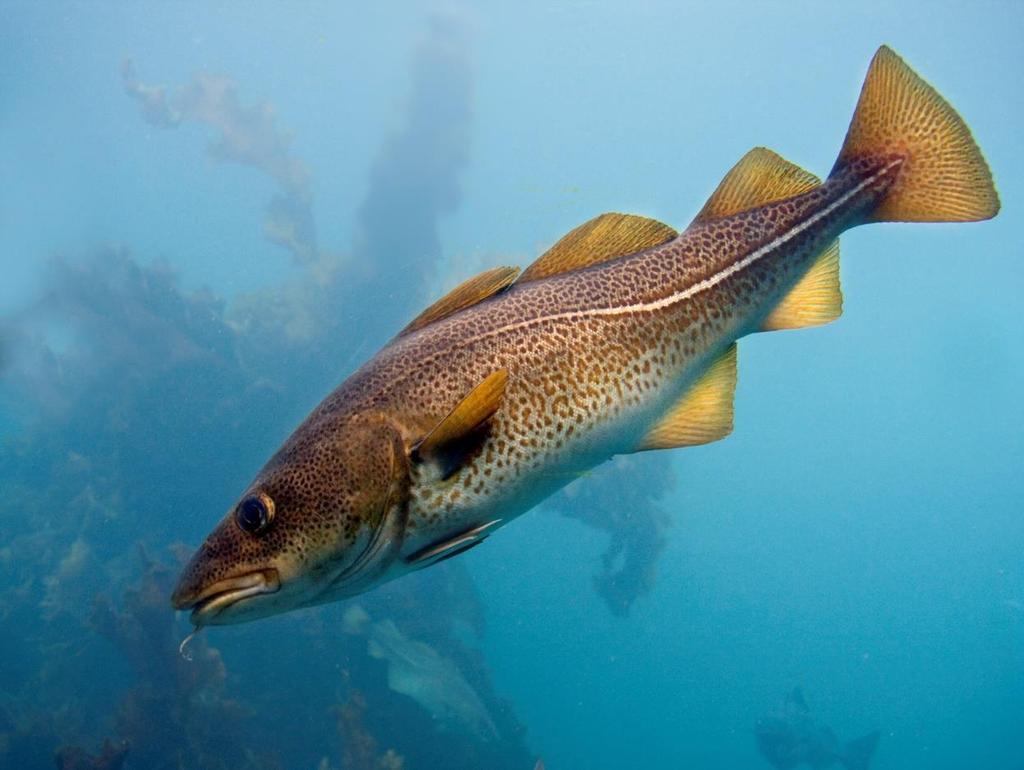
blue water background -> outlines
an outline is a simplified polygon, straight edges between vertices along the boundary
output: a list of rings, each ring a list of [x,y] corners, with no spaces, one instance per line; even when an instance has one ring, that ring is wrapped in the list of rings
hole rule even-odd
[[[726,442],[672,453],[673,491],[660,504],[671,520],[653,589],[622,616],[611,612],[591,584],[607,535],[539,506],[463,558],[485,609],[484,656],[496,689],[526,727],[526,744],[552,768],[767,768],[756,752],[752,725],[794,685],[802,685],[817,717],[844,737],[882,729],[875,769],[1024,767],[1024,356],[1021,149],[1024,6],[1013,3],[558,3],[443,5],[458,20],[474,76],[472,127],[455,208],[440,218],[441,273],[380,274],[375,301],[387,306],[394,282],[428,286],[432,296],[483,266],[528,262],[567,230],[603,210],[631,211],[684,227],[731,164],[752,146],[764,145],[820,175],[828,172],[843,136],[868,62],[878,44],[888,43],[943,93],[968,121],[995,174],[1004,209],[994,222],[968,225],[879,225],[843,236],[844,316],[826,328],[755,336],[741,342],[735,432]],[[418,3],[349,4],[6,3],[0,32],[0,307],[8,318],[20,318],[48,291],[46,259],[121,243],[144,264],[167,262],[187,290],[208,289],[227,300],[292,281],[300,270],[259,228],[264,206],[278,188],[265,174],[203,156],[214,132],[195,123],[164,131],[145,124],[122,86],[118,67],[130,55],[142,80],[177,86],[201,71],[230,74],[244,102],[270,102],[310,175],[319,244],[346,251],[381,142],[401,124],[418,47],[438,6]],[[216,489],[193,490],[186,476],[153,493],[179,499],[177,538],[196,545],[287,431],[329,388],[319,384],[281,410],[291,422],[239,432],[248,460]],[[282,620],[238,630],[213,630],[210,641],[230,657],[233,645],[302,646]],[[0,426],[13,438],[32,421],[8,402]],[[373,351],[361,348],[353,360],[336,360],[322,382],[335,382]],[[302,655],[267,686],[283,687],[303,679]],[[115,534],[127,547],[146,522],[142,511]],[[17,528],[17,500],[7,500],[4,527]],[[88,670],[74,686],[101,685],[102,672]],[[399,307],[388,312],[410,319],[420,307]],[[373,319],[351,318],[353,336]],[[259,722],[288,719],[278,713],[259,713]],[[74,344],[59,330],[49,344]]]

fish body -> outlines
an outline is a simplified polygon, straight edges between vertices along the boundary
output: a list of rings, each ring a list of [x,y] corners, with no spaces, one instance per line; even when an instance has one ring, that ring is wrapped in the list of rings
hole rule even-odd
[[[506,369],[509,381],[483,446],[441,484],[437,484],[438,468],[423,463],[413,468],[408,517],[401,555],[406,557],[447,535],[494,520],[507,521],[536,504],[580,473],[616,454],[634,452],[650,429],[735,339],[757,329],[781,295],[791,288],[812,260],[877,193],[857,180],[843,179],[792,200],[697,225],[661,246],[577,271],[519,285],[389,344],[323,402],[294,440],[301,443],[303,430],[343,431],[346,422],[369,411],[389,414],[410,443],[450,411],[462,398],[494,371]]]
[[[428,711],[437,723],[454,730],[472,735],[481,740],[492,740],[498,737],[498,731],[485,704],[477,692],[469,683],[456,663],[425,643],[407,638],[389,618],[372,624],[368,632],[368,653],[372,657],[388,664],[387,682],[391,690],[409,696]]]
[[[823,770],[838,765],[850,770],[868,770],[880,736],[879,732],[873,732],[845,744],[841,743],[833,731],[828,727],[819,725],[810,714],[801,690],[797,687],[788,694],[783,706],[779,711],[759,719],[754,731],[761,754],[776,770],[790,770],[801,767]]]
[[[836,239],[843,230],[872,221],[968,221],[994,216],[999,205],[988,169],[959,115],[885,47],[875,57],[839,159],[824,183],[765,149],[754,149],[729,173],[693,223],[681,233],[652,220],[616,214],[603,215],[573,231],[523,273],[500,267],[468,281],[428,309],[322,402],[270,460],[187,566],[172,600],[177,608],[191,608],[196,624],[236,622],[353,595],[471,548],[567,482],[615,454],[708,443],[731,432],[737,339],[751,332],[818,325],[841,313]]]

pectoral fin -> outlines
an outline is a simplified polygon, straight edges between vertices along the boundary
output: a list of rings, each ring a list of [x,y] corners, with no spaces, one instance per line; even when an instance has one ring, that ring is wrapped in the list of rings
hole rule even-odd
[[[430,545],[411,555],[405,560],[409,565],[418,568],[429,566],[462,553],[477,545],[483,541],[497,525],[502,522],[499,518],[460,533],[455,536]]]
[[[636,451],[692,446],[709,443],[725,438],[733,430],[733,405],[737,374],[737,347],[734,342],[708,369],[705,373],[659,423],[642,440]]]
[[[508,370],[501,369],[492,373],[463,398],[456,407],[415,445],[412,450],[413,459],[420,461],[435,461],[441,465],[443,478],[450,476],[477,447],[484,436],[487,424],[498,408],[508,380]]]
[[[762,324],[761,331],[792,329],[816,326],[833,321],[841,315],[843,300],[840,284],[839,263],[839,244],[837,239],[817,259],[805,275],[772,311]]]
[[[671,227],[656,220],[640,216],[617,213],[605,213],[579,226],[567,234],[525,270],[518,280],[519,283],[536,280],[597,264],[660,245],[675,237],[679,234]]]

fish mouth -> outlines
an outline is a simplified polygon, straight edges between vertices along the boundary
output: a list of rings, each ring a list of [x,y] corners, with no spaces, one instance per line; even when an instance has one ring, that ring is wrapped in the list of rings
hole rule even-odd
[[[221,580],[209,585],[193,597],[174,595],[172,602],[176,610],[191,610],[191,621],[197,626],[211,624],[226,610],[253,596],[275,593],[280,590],[281,585],[278,571],[272,567]]]

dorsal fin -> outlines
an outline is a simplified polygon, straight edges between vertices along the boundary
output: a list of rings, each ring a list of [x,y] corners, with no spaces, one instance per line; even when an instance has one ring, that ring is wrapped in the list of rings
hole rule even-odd
[[[720,440],[730,434],[733,428],[733,405],[737,374],[737,347],[734,342],[708,369],[704,374],[640,442],[637,451],[699,445]]]
[[[751,150],[727,173],[694,221],[698,222],[731,215],[772,202],[804,193],[820,185],[821,181],[817,177],[766,148],[758,147]]]
[[[660,245],[675,237],[679,234],[671,227],[656,220],[635,215],[616,213],[604,213],[579,226],[564,236],[525,270],[517,281],[521,283],[535,280],[597,264]]]
[[[413,459],[419,461],[434,461],[440,464],[443,479],[450,476],[476,447],[481,430],[498,409],[508,381],[507,369],[499,369],[487,377],[469,392],[454,408],[450,413],[435,426],[412,449]]]
[[[833,321],[841,315],[843,299],[840,284],[839,261],[839,241],[835,240],[822,252],[803,277],[772,311],[761,325],[760,330],[767,331],[802,328],[821,325]]]
[[[453,314],[458,311],[482,301],[504,290],[514,282],[519,274],[519,268],[506,266],[493,268],[465,281],[427,308],[400,332],[399,336],[411,333],[433,322]]]
[[[787,696],[787,704],[795,708],[800,713],[805,714],[810,713],[801,687],[795,686]]]

